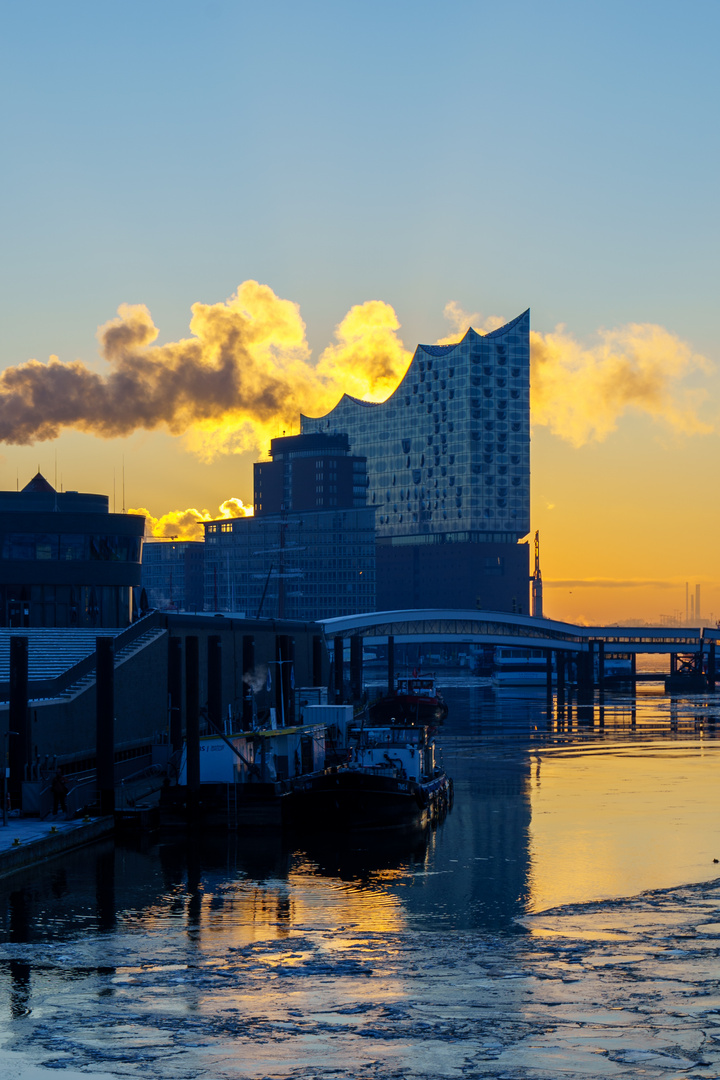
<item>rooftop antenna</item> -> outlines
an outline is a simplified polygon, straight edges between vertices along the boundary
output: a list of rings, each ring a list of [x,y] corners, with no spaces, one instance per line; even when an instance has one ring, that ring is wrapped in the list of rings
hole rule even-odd
[[[125,514],[126,512],[125,487],[125,466],[124,453],[122,459],[122,513]]]
[[[115,513],[116,509],[115,487],[116,475],[116,471],[113,467],[113,513]]]
[[[535,561],[534,568],[534,573],[531,579],[532,583],[532,615],[539,618],[543,618],[543,589],[540,565],[540,553],[539,530],[535,533],[534,548]]]

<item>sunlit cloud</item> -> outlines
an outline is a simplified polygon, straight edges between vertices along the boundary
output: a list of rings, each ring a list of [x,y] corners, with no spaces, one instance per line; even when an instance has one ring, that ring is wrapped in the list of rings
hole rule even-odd
[[[447,335],[439,339],[434,343],[439,345],[452,344],[462,339],[469,328],[473,328],[478,334],[483,335],[502,326],[507,321],[498,316],[490,316],[484,319],[479,312],[468,313],[464,311],[457,301],[451,300],[445,306],[442,314],[452,327],[452,331]]]
[[[207,461],[220,454],[265,450],[270,440],[296,425],[300,412],[317,417],[332,408],[344,393],[367,400],[383,400],[397,387],[412,357],[399,336],[400,325],[393,307],[377,299],[353,306],[336,327],[335,338],[314,364],[298,304],[277,296],[268,285],[245,280],[228,300],[217,304],[194,303],[189,337],[158,345],[159,332],[146,305],[120,305],[117,316],[99,328],[98,337],[107,372],[102,374],[79,361],[63,362],[53,355],[46,364],[33,359],[0,372],[0,442],[24,446],[56,438],[65,430],[81,431],[103,438],[122,437],[136,431],[162,429],[185,439],[186,448]],[[668,330],[652,324],[634,324],[599,333],[596,344],[582,345],[560,325],[552,334],[531,331],[531,411],[533,421],[576,446],[607,438],[627,411],[643,412],[681,434],[707,433],[712,427],[698,415],[707,393],[682,381],[694,372],[708,373],[711,364]],[[481,335],[498,327],[504,320],[465,312],[456,301],[449,301],[443,313],[454,332],[440,342],[459,341],[471,324]]]
[[[619,419],[627,412],[643,413],[684,435],[709,433],[713,427],[698,415],[707,395],[706,390],[682,386],[682,380],[694,371],[710,373],[713,364],[664,327],[652,324],[629,324],[618,329],[600,331],[598,344],[584,347],[561,326],[548,335],[531,330],[531,416],[534,424],[547,426],[554,433],[578,447],[591,441],[602,441],[617,428]]]
[[[203,521],[235,518],[253,515],[253,507],[245,504],[241,499],[233,497],[223,502],[217,513],[212,514],[206,509],[201,511],[194,508],[170,511],[156,518],[145,508],[130,509],[128,513],[141,515],[146,518],[145,534],[149,537],[183,540],[204,540]]]

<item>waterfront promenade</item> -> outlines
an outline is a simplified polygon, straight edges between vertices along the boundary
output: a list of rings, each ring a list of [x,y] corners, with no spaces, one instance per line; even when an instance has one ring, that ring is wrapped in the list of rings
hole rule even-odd
[[[113,817],[98,817],[79,820],[64,820],[60,817],[47,819],[14,817],[10,815],[5,826],[0,820],[0,878],[25,868],[58,856],[69,850],[88,844],[112,832],[114,825]]]

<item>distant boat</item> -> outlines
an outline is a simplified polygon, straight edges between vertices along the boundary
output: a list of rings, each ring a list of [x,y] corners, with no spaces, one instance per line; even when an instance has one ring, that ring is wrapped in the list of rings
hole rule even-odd
[[[543,650],[501,646],[496,648],[492,674],[492,685],[499,688],[504,687],[545,686],[547,681],[547,660]]]
[[[368,708],[368,717],[370,724],[386,724],[390,722],[432,725],[444,721],[448,713],[448,708],[439,690],[434,674],[424,675],[413,674],[411,677],[398,677],[395,693],[370,702]]]
[[[292,814],[294,825],[324,830],[359,830],[422,826],[446,813],[453,801],[453,783],[436,760],[434,742],[426,726],[394,724],[356,728],[352,735],[348,763],[326,769],[324,773],[296,777],[292,782]]]

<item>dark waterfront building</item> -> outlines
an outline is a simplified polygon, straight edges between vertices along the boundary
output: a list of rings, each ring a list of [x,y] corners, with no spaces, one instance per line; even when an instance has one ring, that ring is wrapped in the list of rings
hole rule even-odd
[[[346,434],[333,435],[317,434],[278,438],[271,441],[271,462],[259,462],[254,465],[254,503],[256,515],[345,507],[362,508],[367,504],[367,470],[365,457],[349,457],[349,440]]]
[[[132,590],[141,585],[141,552],[145,518],[134,515],[109,513],[108,496],[70,491],[57,492],[39,472],[20,492],[0,491],[0,627],[126,627],[132,618]]]
[[[255,516],[210,522],[205,525],[205,610],[243,612],[250,616],[309,620],[372,611],[376,606],[375,577],[375,510],[366,506],[367,478],[365,457],[349,456],[348,436],[316,434],[272,439],[271,447],[272,461],[255,464]]]
[[[0,629],[0,724],[19,733],[9,743],[13,805],[32,813],[48,814],[52,805],[50,779],[59,764],[68,776],[81,777],[72,784],[69,808],[73,813],[94,798],[95,786],[85,775],[98,765],[99,746],[98,639],[112,642],[113,673],[110,694],[110,745],[103,747],[116,783],[152,764],[166,764],[172,751],[179,753],[191,708],[202,733],[209,730],[209,719],[220,727],[229,716],[236,727],[247,726],[254,712],[267,713],[283,693],[286,716],[294,717],[294,687],[328,686],[328,660],[319,625],[276,620],[241,619],[154,611],[123,629]],[[14,638],[27,641],[27,702],[19,709],[12,701],[10,669]],[[285,660],[280,677],[274,667],[271,687],[266,684],[267,667],[280,659]]]
[[[145,590],[149,607],[164,611],[202,611],[204,600],[204,561],[205,545],[203,541],[151,540],[144,543],[142,562],[142,585]]]
[[[419,346],[403,380],[389,399],[377,405],[345,395],[332,411],[320,418],[301,417],[303,433],[348,434],[350,452],[367,458],[368,504],[377,510],[377,609],[392,610],[408,607],[473,607],[528,612],[529,574],[528,545],[518,543],[530,529],[529,316],[527,311],[508,324],[482,337],[471,329],[457,345]]]

